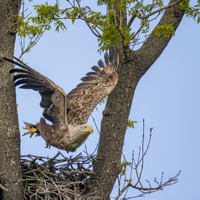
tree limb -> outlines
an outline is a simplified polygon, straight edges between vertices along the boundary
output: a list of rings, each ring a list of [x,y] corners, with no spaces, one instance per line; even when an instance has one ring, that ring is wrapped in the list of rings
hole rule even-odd
[[[155,29],[151,32],[151,36],[147,38],[146,43],[145,41],[143,45],[138,51],[134,52],[133,50],[133,55],[137,56],[133,59],[137,59],[137,65],[141,65],[140,70],[138,76],[142,76],[150,67],[157,59],[163,51],[171,39],[172,35],[171,37],[155,36]],[[179,9],[179,5],[177,5],[177,1],[171,0],[169,4],[170,5],[175,4],[174,6],[170,6],[165,12],[162,17],[160,21],[155,28],[161,25],[165,24],[170,25],[174,27],[174,32],[177,29],[181,21],[184,14],[184,11]]]
[[[179,1],[172,3],[168,4],[168,5],[163,7],[148,14],[143,16],[141,16],[136,13],[135,12],[136,17],[138,17],[140,19],[146,19],[151,16],[157,13],[172,7],[173,6],[181,2],[183,0],[179,0]]]

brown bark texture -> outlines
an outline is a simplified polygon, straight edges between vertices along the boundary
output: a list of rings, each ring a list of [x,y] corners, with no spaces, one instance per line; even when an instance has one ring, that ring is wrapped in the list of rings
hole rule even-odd
[[[128,117],[130,112],[132,101],[136,87],[140,79],[147,71],[153,63],[154,63],[164,50],[171,38],[172,37],[155,36],[154,31],[152,31],[151,36],[146,41],[140,49],[136,51],[132,51],[129,47],[119,47],[120,62],[118,70],[119,80],[117,85],[113,92],[109,95],[106,107],[103,113],[103,117],[101,125],[101,132],[98,151],[97,157],[94,163],[94,172],[96,173],[96,177],[98,181],[93,185],[93,189],[97,191],[97,196],[100,196],[104,199],[108,199],[113,187],[117,177],[121,170],[121,158]],[[161,19],[158,25],[167,24],[174,26],[174,30],[176,30],[184,15],[184,11],[180,10],[178,4],[166,10]],[[176,2],[171,0],[170,3]]]
[[[19,200],[23,199],[23,184],[19,181],[22,177],[21,167],[20,150],[20,136],[18,126],[18,120],[16,104],[16,99],[15,90],[13,82],[13,78],[8,71],[14,66],[7,62],[0,59],[0,144],[0,175],[1,185],[7,189],[1,189],[0,199],[7,200]],[[9,57],[12,57],[14,49],[15,40],[16,32],[16,23],[21,2],[21,0],[1,0],[0,13],[0,53],[5,55]]]

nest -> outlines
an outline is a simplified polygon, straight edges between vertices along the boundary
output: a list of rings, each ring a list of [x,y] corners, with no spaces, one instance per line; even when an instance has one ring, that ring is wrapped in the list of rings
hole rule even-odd
[[[94,172],[92,170],[92,161],[94,158],[94,156],[90,155],[84,157],[80,154],[73,158],[72,157],[66,158],[60,151],[52,158],[30,155],[22,156],[21,160],[22,162],[22,168],[24,188],[24,199],[29,199],[33,200],[37,199],[60,200],[64,199],[85,198],[92,195],[92,193],[90,190],[91,177],[94,176]]]

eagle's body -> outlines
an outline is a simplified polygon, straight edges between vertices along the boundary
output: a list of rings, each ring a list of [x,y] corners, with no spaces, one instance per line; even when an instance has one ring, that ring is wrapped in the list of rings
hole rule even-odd
[[[66,95],[63,89],[58,86],[49,79],[31,68],[15,57],[16,62],[4,57],[7,60],[17,65],[22,68],[17,68],[10,70],[11,74],[15,72],[19,73],[14,76],[15,86],[20,85],[20,88],[28,89],[32,89],[39,92],[42,98],[40,103],[40,107],[44,108],[43,117],[38,124],[35,125],[25,122],[26,128],[32,136],[36,131],[37,135],[41,135],[48,145],[51,145],[67,151],[75,151],[86,139],[91,132],[93,132],[93,128],[87,124],[88,119],[91,113],[97,104],[115,88],[118,80],[118,75],[116,71],[117,67],[117,57],[114,61],[114,54],[112,49],[110,49],[110,54],[106,53],[104,57],[105,59],[105,65],[102,60],[97,61],[99,66],[92,66],[93,72],[86,73],[86,76],[81,79],[83,81],[74,89]],[[52,121],[52,126],[46,123],[45,119]]]

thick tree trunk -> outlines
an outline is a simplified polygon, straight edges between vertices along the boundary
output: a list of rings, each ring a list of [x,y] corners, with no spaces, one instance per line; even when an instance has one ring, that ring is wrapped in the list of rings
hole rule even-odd
[[[159,37],[154,36],[154,31],[152,34],[138,51],[131,51],[128,47],[125,49],[126,55],[124,55],[124,50],[121,46],[120,51],[120,64],[118,70],[119,76],[119,80],[117,85],[113,92],[109,95],[106,107],[103,113],[103,117],[101,127],[101,133],[98,151],[97,158],[94,163],[94,171],[98,179],[97,184],[94,185],[93,189],[97,191],[97,196],[101,196],[105,199],[109,199],[109,196],[111,192],[116,179],[118,175],[121,170],[121,157],[124,141],[124,137],[126,130],[127,122],[130,111],[132,100],[134,95],[135,89],[140,79],[161,54],[167,45],[171,38]],[[179,6],[173,6],[166,11],[160,21],[158,25],[165,24],[169,24],[173,25],[175,30],[176,30],[183,17],[184,11],[179,10]],[[175,2],[174,0],[169,3]]]
[[[9,72],[13,65],[0,59],[0,144],[0,163],[1,177],[0,175],[1,185],[7,189],[1,189],[2,193],[1,199],[5,200],[16,199],[14,200],[20,199],[19,200],[23,199],[23,183],[19,181],[22,177],[21,167],[20,150],[20,136],[18,126],[18,121],[16,104],[16,100],[15,89],[13,83],[13,79]],[[0,13],[0,53],[10,57],[13,55],[15,39],[16,31],[16,22],[18,15],[19,9],[21,2],[20,0],[1,0]]]

